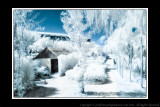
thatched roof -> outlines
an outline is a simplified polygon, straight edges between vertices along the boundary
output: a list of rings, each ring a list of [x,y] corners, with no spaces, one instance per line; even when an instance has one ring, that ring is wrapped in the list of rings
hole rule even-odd
[[[57,57],[61,54],[62,54],[66,55],[70,53],[69,51],[65,50],[57,50],[47,47],[43,50],[34,58],[32,59],[39,59],[44,58],[57,59]]]
[[[61,54],[62,54],[66,55],[70,53],[70,52],[64,49],[59,49],[49,48],[48,46],[48,48],[54,55],[59,56]]]

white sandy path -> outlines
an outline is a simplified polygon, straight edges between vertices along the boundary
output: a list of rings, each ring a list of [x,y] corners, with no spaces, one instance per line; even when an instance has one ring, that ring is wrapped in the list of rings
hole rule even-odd
[[[106,78],[110,78],[108,79],[112,81],[112,82],[107,84],[95,85],[85,85],[85,91],[88,92],[86,91],[90,92],[103,93],[114,93],[116,94],[109,94],[109,96],[104,96],[107,97],[118,97],[116,93],[119,91],[118,90],[116,83],[115,85],[114,78],[114,74],[111,70],[111,72],[108,72],[108,77]],[[107,67],[112,67],[113,66],[112,61],[113,60],[108,60]],[[103,97],[101,96],[94,96],[97,97]],[[101,61],[96,61],[99,62]],[[99,64],[98,62],[97,64]]]
[[[145,90],[141,88],[139,84],[130,82],[128,82],[122,79],[119,74],[116,70],[110,70],[112,71],[108,72],[109,79],[112,81],[111,83],[98,85],[93,85],[85,84],[84,90],[86,91],[84,92],[89,92],[104,93],[108,93],[107,96],[91,95],[92,96],[88,95],[87,97],[120,97],[115,93],[120,92],[134,92],[138,90],[140,91],[144,91]],[[80,92],[79,83],[73,80],[68,79],[66,76],[62,77],[59,77],[58,74],[53,74],[54,78],[45,80],[49,83],[45,85],[41,85],[39,86],[52,87],[57,88],[58,90],[57,94],[49,96],[47,97],[86,97],[86,95],[81,93]],[[91,67],[93,65],[98,65],[98,67],[102,67],[106,66],[110,68],[112,68],[114,67],[112,59],[108,60],[106,64],[102,64],[104,59],[100,58],[96,60],[95,60],[91,58],[86,61],[87,62],[86,64]],[[115,94],[112,94],[113,93]]]
[[[67,77],[63,76],[65,77],[59,77],[58,74],[53,75],[54,78],[50,79],[46,79],[46,80],[48,84],[44,85],[40,85],[40,86],[49,87],[53,87],[57,89],[58,90],[57,94],[55,94],[47,97],[83,97],[84,95],[80,93],[80,89],[78,85],[79,85],[79,83],[75,81],[71,80],[70,81]]]
[[[112,94],[109,94],[109,95],[104,97],[119,97],[118,94],[115,93],[119,92],[125,92],[123,93],[131,92],[135,92],[139,91],[141,92],[145,92],[145,89],[141,88],[140,84],[127,81],[124,79],[122,79],[117,71],[117,70],[112,69],[114,68],[113,59],[109,59],[111,60],[108,60],[106,64],[108,68],[111,68],[110,72],[108,72],[109,79],[113,82],[107,84],[101,85],[86,85],[85,88],[86,93],[87,91],[90,92],[103,93],[110,93]],[[113,95],[112,93],[114,93]]]

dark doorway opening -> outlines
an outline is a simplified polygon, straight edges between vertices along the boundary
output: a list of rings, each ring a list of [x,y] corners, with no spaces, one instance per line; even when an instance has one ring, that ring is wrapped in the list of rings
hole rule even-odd
[[[58,59],[51,59],[51,73],[55,73],[58,72]]]

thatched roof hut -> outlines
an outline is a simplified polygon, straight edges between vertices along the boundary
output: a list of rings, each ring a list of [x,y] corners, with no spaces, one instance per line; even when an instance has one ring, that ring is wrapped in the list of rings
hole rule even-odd
[[[51,59],[51,73],[59,72],[58,71],[58,61],[57,57],[61,54],[62,54],[66,55],[70,53],[69,51],[62,49],[64,50],[58,50],[51,48],[47,47],[43,50],[34,58],[32,59],[38,59],[47,58]]]

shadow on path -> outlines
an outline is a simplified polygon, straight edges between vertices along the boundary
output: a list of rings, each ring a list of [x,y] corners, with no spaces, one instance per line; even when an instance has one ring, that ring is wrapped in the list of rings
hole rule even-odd
[[[105,82],[104,83],[104,84],[108,84],[112,83],[111,78],[110,80],[110,75],[107,73],[109,73],[111,69],[110,68],[106,68],[105,71],[105,72],[107,76],[107,78]]]
[[[146,97],[146,93],[141,91],[129,92],[124,92],[120,91],[122,92],[117,92],[117,95],[121,97]]]
[[[128,98],[133,97],[146,97],[146,93],[140,91],[130,92],[99,92],[87,91],[89,92],[84,92],[84,94],[91,96],[95,96],[108,97],[114,97],[115,96],[123,98],[122,97]]]
[[[24,94],[24,97],[46,97],[51,95],[58,94],[55,92],[59,91],[55,88],[53,88],[47,87],[38,86],[33,89],[28,91]]]
[[[100,97],[112,96],[117,95],[117,92],[99,92],[87,91],[89,92],[84,92],[85,95],[93,96],[91,95],[96,96],[102,96]]]

